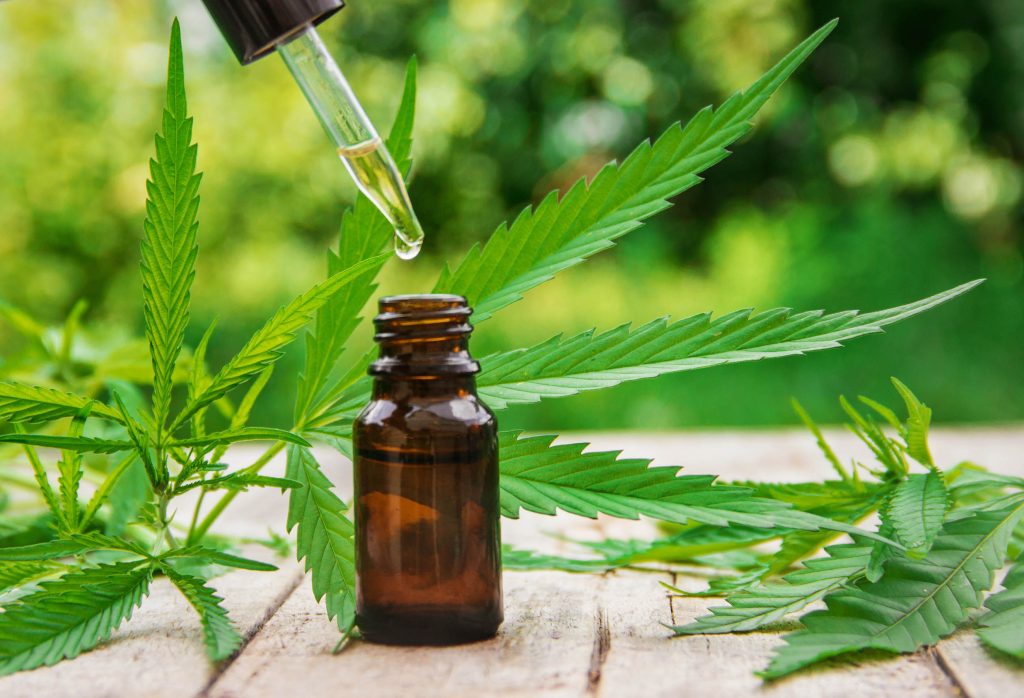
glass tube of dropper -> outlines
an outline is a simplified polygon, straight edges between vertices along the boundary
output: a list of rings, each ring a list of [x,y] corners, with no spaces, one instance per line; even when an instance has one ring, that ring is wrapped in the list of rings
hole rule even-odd
[[[396,254],[404,259],[415,257],[421,247],[424,234],[413,209],[402,175],[387,148],[365,113],[340,69],[324,45],[314,27],[310,25],[290,37],[276,48],[334,144],[343,163],[360,190],[381,212],[394,228]]]

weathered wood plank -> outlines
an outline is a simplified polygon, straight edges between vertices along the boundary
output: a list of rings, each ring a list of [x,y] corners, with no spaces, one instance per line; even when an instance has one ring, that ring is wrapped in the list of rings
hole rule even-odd
[[[686,623],[720,600],[668,598],[659,583],[666,575],[620,572],[608,576],[600,598],[601,609],[610,629],[610,646],[602,669],[597,694],[603,696],[760,695],[784,697],[825,696],[861,696],[869,698],[897,695],[932,696],[957,696],[956,688],[927,653],[888,662],[868,661],[807,672],[781,682],[765,684],[753,674],[766,665],[773,648],[779,641],[779,633],[695,636],[672,638],[671,632],[660,624]]]
[[[946,670],[957,682],[967,694],[974,698],[1008,698],[1024,694],[1024,663],[990,650],[982,644],[977,636],[971,630],[962,630],[940,642],[934,650],[938,659]]]
[[[73,660],[0,679],[0,696],[7,698],[36,698],[65,695],[80,698],[96,698],[116,696],[145,696],[149,698],[175,698],[198,695],[220,670],[205,657],[201,628],[195,613],[181,594],[165,578],[154,581],[150,594],[129,622],[116,631],[109,642]],[[244,638],[251,638],[302,580],[301,569],[294,563],[277,561],[282,568],[274,572],[237,571],[219,577],[212,582]]]
[[[506,620],[497,638],[489,641],[447,648],[388,647],[359,641],[335,656],[331,652],[338,638],[337,630],[313,600],[307,583],[299,587],[273,618],[264,626],[242,654],[213,685],[209,698],[256,698],[289,695],[301,685],[302,696],[359,696],[363,698],[405,696],[465,696],[475,698],[482,695],[577,696],[585,690],[595,634],[597,576],[569,576],[556,572],[506,573],[505,578]]]

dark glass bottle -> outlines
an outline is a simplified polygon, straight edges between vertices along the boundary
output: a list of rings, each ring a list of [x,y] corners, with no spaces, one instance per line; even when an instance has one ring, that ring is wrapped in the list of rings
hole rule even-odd
[[[502,608],[496,419],[476,395],[475,375],[480,369],[467,350],[470,308],[464,298],[448,294],[382,297],[375,322],[380,353],[368,372],[375,378],[371,402],[354,421],[354,441],[357,591],[357,624],[366,640],[392,644],[451,644],[493,637],[503,618]]]

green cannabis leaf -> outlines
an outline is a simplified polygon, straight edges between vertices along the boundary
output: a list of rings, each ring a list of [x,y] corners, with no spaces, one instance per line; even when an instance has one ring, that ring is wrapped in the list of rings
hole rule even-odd
[[[55,389],[0,380],[0,419],[14,423],[50,422],[61,418],[74,416],[87,408],[92,416],[98,416],[116,421],[122,421],[118,412],[94,400],[63,392]]]
[[[508,545],[502,545],[502,565],[504,569],[521,570],[553,569],[570,572],[605,572],[622,566],[614,562],[604,559],[575,559],[561,556],[539,553],[535,551],[515,548]]]
[[[711,615],[701,617],[689,625],[672,627],[677,634],[702,634],[740,632],[755,630],[780,620],[789,614],[801,610],[862,575],[868,563],[872,546],[867,544],[844,544],[828,547],[828,557],[807,560],[802,568],[783,577],[781,582],[773,582],[732,594],[727,599],[729,605],[710,608]]]
[[[162,132],[155,137],[156,157],[150,161],[150,178],[147,182],[146,218],[141,253],[141,267],[146,331],[153,367],[153,401],[154,419],[158,429],[163,427],[169,413],[174,370],[183,343],[185,330],[189,320],[190,290],[195,274],[198,223],[196,219],[199,204],[198,189],[202,175],[195,173],[198,148],[191,141],[193,120],[188,117],[184,80],[184,73],[179,22],[175,19],[172,26]]]
[[[931,471],[926,474],[912,474],[904,481],[898,485],[882,511],[883,523],[888,523],[896,534],[900,542],[908,548],[911,555],[921,556],[926,554],[941,529],[949,502],[942,476],[937,471]]]
[[[330,618],[335,618],[343,631],[350,630],[354,622],[355,553],[353,540],[354,526],[345,515],[348,507],[333,493],[331,484],[308,449],[291,445],[288,449],[288,476],[303,486],[291,492],[287,526],[289,530],[297,526],[297,554],[300,561],[305,559],[306,570],[312,572],[312,586],[314,595],[319,602],[326,596],[327,613]]]
[[[15,433],[0,435],[0,443],[16,443],[58,449],[71,452],[82,453],[103,453],[108,454],[131,450],[133,446],[132,442],[125,440],[113,440],[79,436],[63,436],[39,434],[23,434]],[[65,460],[69,467],[73,468],[73,461]]]
[[[685,127],[675,124],[652,144],[645,142],[619,165],[612,163],[601,170],[589,184],[582,178],[560,198],[554,191],[535,208],[526,208],[510,226],[502,223],[484,247],[474,246],[455,270],[445,267],[433,291],[465,295],[474,309],[474,322],[480,323],[502,308],[522,298],[522,294],[559,273],[614,245],[614,241],[639,227],[643,221],[670,206],[668,199],[702,182],[700,173],[729,156],[727,147],[746,134],[756,113],[836,26],[835,19],[812,34],[745,91],[734,94],[715,111],[710,107],[701,110]]]
[[[257,376],[282,356],[283,349],[293,341],[299,331],[312,320],[316,311],[336,293],[359,278],[364,272],[379,265],[389,255],[377,255],[354,264],[334,274],[279,310],[211,380],[208,386],[191,399],[172,422],[171,431],[182,425],[200,409],[219,399],[248,380]]]
[[[503,432],[499,435],[501,508],[503,515],[516,519],[520,509],[551,515],[559,511],[594,518],[600,513],[622,518],[636,519],[643,515],[664,521],[679,523],[697,522],[720,526],[735,524],[765,528],[781,527],[808,530],[828,529],[859,533],[885,542],[884,538],[865,532],[843,523],[790,508],[784,501],[753,497],[750,489],[714,484],[715,476],[678,475],[679,467],[650,467],[650,459],[619,459],[620,452],[585,452],[586,443],[553,445],[554,436],[523,437],[519,432]]]
[[[67,566],[49,561],[23,561],[19,562],[0,563],[0,595],[13,588],[27,585],[67,571]]]
[[[980,606],[982,595],[993,583],[995,571],[1001,567],[1013,528],[1024,514],[1024,501],[1002,511],[986,512],[948,523],[937,538],[927,559],[919,560],[907,555],[898,555],[887,564],[884,576],[877,582],[859,582],[825,596],[827,610],[813,612],[800,619],[805,629],[789,634],[762,676],[769,679],[778,678],[825,658],[869,648],[898,652],[908,652],[937,641],[950,633],[966,619],[969,611]]]
[[[595,336],[592,330],[563,341],[559,335],[533,347],[491,355],[480,361],[483,369],[478,379],[479,394],[494,409],[618,385],[623,382],[724,364],[796,355],[840,346],[840,342],[867,334],[881,332],[883,327],[910,317],[963,294],[981,282],[974,281],[907,305],[870,313],[848,311],[826,314],[819,310],[794,314],[788,309],[776,309],[753,315],[750,310],[740,310],[713,320],[708,312],[669,324],[666,319],[658,319],[631,332],[628,324]]]
[[[118,563],[88,568],[67,575],[56,581],[42,583],[40,590],[6,606],[0,617],[0,675],[56,663],[62,659],[74,657],[104,640],[124,621],[130,617],[133,610],[147,594],[153,571],[150,566],[136,563]]]

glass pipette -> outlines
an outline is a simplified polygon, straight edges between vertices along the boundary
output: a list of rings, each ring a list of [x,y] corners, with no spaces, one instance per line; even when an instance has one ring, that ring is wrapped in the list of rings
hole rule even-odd
[[[280,54],[336,148],[339,156],[360,190],[381,212],[394,229],[396,254],[404,259],[415,257],[421,247],[424,234],[415,214],[402,176],[386,146],[365,113],[340,69],[318,36],[315,26],[343,8],[344,0],[203,0],[212,17],[240,62],[246,65],[276,50]]]
[[[324,45],[315,28],[310,25],[278,45],[277,49],[336,148],[339,156],[360,190],[381,212],[394,228],[396,254],[404,259],[415,257],[422,244],[424,233],[413,210],[402,175],[387,148],[365,113],[340,69]]]

